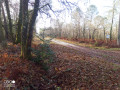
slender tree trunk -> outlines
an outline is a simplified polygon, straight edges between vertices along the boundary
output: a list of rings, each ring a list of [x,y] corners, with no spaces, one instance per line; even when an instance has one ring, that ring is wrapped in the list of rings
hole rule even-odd
[[[90,42],[91,37],[90,30],[89,28],[89,35],[88,33],[89,36],[88,37]]]
[[[113,23],[114,19],[113,21],[114,17],[114,9],[115,5],[113,8],[112,20],[110,31],[110,42],[112,39],[112,35]]]
[[[18,26],[16,36],[16,43],[21,43],[21,35],[22,23],[22,19],[23,7],[23,0],[20,0],[20,4],[19,15]]]
[[[74,31],[73,29],[73,39],[75,35],[74,34],[75,29]]]
[[[21,39],[21,56],[22,58],[26,58],[27,54],[26,53],[26,48],[27,38],[28,24],[29,20],[28,19],[28,4],[29,0],[23,0],[23,9],[24,7],[23,12],[23,25]]]
[[[76,32],[75,35],[76,33],[75,38],[76,40],[78,37],[78,27],[76,25]]]
[[[119,26],[118,33],[117,44],[120,48],[120,13],[119,15],[119,24],[118,28]]]
[[[106,37],[105,36],[105,26],[104,29],[104,41]]]
[[[94,38],[96,30],[97,29],[94,29],[92,35],[92,40],[94,40],[95,36]]]
[[[7,14],[9,22],[9,26],[10,34],[11,37],[10,38],[14,44],[14,39],[12,29],[12,22],[10,13],[9,4],[8,0],[5,0],[5,3]]]
[[[7,22],[4,11],[3,5],[1,6],[2,8],[2,12],[4,20],[4,25],[5,35],[6,33],[5,37],[8,39],[9,35],[8,32],[8,27]]]
[[[30,58],[31,56],[31,47],[33,35],[33,31],[36,18],[38,14],[39,6],[40,0],[35,0],[34,9],[31,20],[30,21],[29,31],[28,35],[27,46],[27,58]]]
[[[60,28],[60,37],[62,37],[62,28]]]
[[[1,14],[1,10],[2,2],[0,0],[0,43],[4,40],[4,36],[2,27],[2,23]]]
[[[116,24],[116,29],[115,33],[116,31],[115,35],[115,39],[117,40],[117,36],[116,35],[118,35],[118,24]]]
[[[83,36],[85,42],[85,26],[86,28],[85,23],[85,17],[84,19],[84,23],[83,32]]]
[[[80,22],[78,22],[78,36],[79,40],[81,37],[80,33],[81,34]]]

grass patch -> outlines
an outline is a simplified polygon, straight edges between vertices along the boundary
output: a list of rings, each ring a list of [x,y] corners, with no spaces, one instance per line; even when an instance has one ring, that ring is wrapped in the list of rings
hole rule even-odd
[[[80,43],[75,41],[71,41],[60,39],[55,39],[58,40],[63,41],[68,43],[80,46],[91,48],[102,50],[106,50],[115,51],[120,51],[120,48],[109,48],[106,46],[95,46],[94,44],[86,43]]]

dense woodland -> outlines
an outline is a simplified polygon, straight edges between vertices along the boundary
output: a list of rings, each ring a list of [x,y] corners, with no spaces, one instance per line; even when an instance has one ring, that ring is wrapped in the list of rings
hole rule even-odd
[[[28,7],[29,1],[30,0],[20,0],[20,9],[19,7],[18,9],[18,7],[19,3],[16,3],[15,8],[14,5],[10,4],[10,1],[6,0],[2,0],[0,3],[1,5],[0,10],[1,20],[0,18],[1,25],[0,23],[1,27],[0,31],[1,33],[1,38],[0,42],[5,42],[7,40],[11,41],[14,45],[15,44],[21,43],[21,57],[26,58],[31,57],[31,48],[30,50],[33,35],[33,31],[35,22],[39,8],[39,2],[41,1],[37,0],[35,1],[34,8],[31,12],[33,13],[29,13]],[[11,11],[10,12],[11,8],[13,12],[14,12],[16,13],[12,13],[14,15],[11,15]],[[7,12],[7,17],[6,15]],[[18,10],[19,9],[19,12],[18,11]],[[3,23],[5,24],[2,24]],[[4,33],[6,34],[3,34]]]
[[[108,11],[104,12],[104,15],[101,16],[98,11],[97,6],[93,5],[86,6],[87,10],[86,11],[82,11],[80,7],[76,7],[72,10],[70,14],[71,20],[71,22],[66,24],[65,22],[58,18],[57,20],[53,19],[51,20],[53,21],[51,25],[49,33],[46,29],[46,34],[50,34],[49,35],[64,39],[72,40],[74,41],[90,43],[102,46],[103,45],[107,45],[111,47],[118,47],[120,46],[119,33],[120,32],[119,25],[120,22],[119,17],[120,19],[119,10],[119,0],[113,0],[112,5],[113,6],[106,6],[107,9],[108,7]],[[107,39],[107,35],[109,36]],[[63,17],[64,19],[66,18],[64,17]]]
[[[69,0],[0,0],[0,90],[70,90],[120,90],[120,9],[120,0],[110,0],[112,3],[112,5],[104,7],[109,11],[104,12],[104,15],[100,15],[98,9],[96,5],[91,4],[91,0],[77,0],[73,1]],[[80,4],[84,5],[85,10],[83,10]],[[42,26],[40,22],[44,23],[44,27],[39,27]],[[7,83],[12,79],[12,82]],[[15,84],[15,86],[11,85]]]

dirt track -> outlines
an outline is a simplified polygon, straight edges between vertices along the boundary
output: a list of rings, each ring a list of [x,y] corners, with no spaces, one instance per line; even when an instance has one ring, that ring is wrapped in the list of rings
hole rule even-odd
[[[101,50],[90,48],[79,46],[72,44],[68,43],[58,40],[53,40],[51,41],[57,44],[62,45],[66,47],[73,48],[71,49],[77,50],[85,54],[86,55],[91,56],[89,57],[94,57],[103,59],[107,61],[115,64],[120,65],[120,51],[115,51]]]

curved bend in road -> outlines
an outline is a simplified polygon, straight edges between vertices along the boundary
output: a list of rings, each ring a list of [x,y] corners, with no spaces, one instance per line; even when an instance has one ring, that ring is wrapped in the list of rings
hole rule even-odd
[[[78,50],[81,52],[82,52],[92,57],[103,58],[103,59],[118,65],[120,65],[120,51],[115,51],[101,50],[90,48],[85,47],[72,44],[62,41],[53,39],[52,42],[56,43],[57,44],[65,46],[73,49]]]

